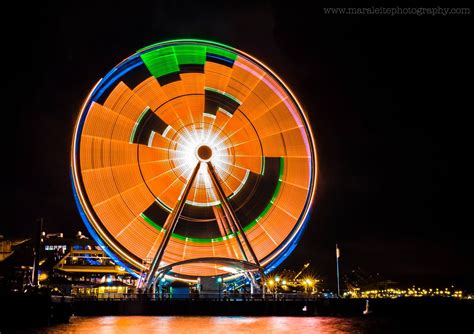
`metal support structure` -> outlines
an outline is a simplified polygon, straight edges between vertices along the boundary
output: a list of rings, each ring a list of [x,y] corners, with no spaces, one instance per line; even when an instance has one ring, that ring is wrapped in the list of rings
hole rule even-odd
[[[147,276],[147,279],[145,285],[145,290],[149,290],[153,283],[155,274],[159,266],[171,236],[174,230],[185,205],[187,197],[196,177],[199,170],[201,162],[198,162],[192,173],[184,190],[180,200],[177,206],[168,217],[164,225],[166,229],[164,237],[156,253]]]
[[[338,247],[336,243],[336,259],[337,281],[337,296],[339,299],[340,295],[340,288],[339,271],[339,260],[340,252]]]
[[[265,276],[263,270],[257,257],[243,229],[243,228],[225,194],[224,190],[219,182],[217,175],[213,166],[211,162],[207,162],[210,177],[214,186],[217,191],[218,196],[222,206],[228,215],[229,220],[240,233],[250,253],[255,264],[260,268],[259,270],[261,277],[261,282],[263,288],[264,284]],[[235,233],[236,237],[240,242],[238,233]]]
[[[308,268],[310,264],[310,262],[309,262],[305,264],[304,265],[303,267],[293,279],[294,280],[295,280],[302,274],[305,269],[306,271],[306,268]]]
[[[213,211],[217,221],[222,230],[221,232],[222,236],[228,235],[233,233],[232,232],[228,223],[225,219],[225,213],[222,213],[223,209],[222,207],[213,207]]]
[[[254,293],[254,288],[258,288],[258,284],[252,272],[246,272],[245,275],[250,281],[250,287],[252,296]]]
[[[232,235],[236,235],[236,232],[232,227],[228,220],[228,215],[222,206],[214,208],[214,213],[218,222],[222,225],[223,233],[224,231],[223,236]],[[248,258],[246,254],[242,244],[239,238],[236,238],[237,243],[241,252],[242,256],[245,261],[248,261]],[[234,250],[232,245],[228,245]]]
[[[256,265],[260,267],[259,261],[244,231],[242,226],[225,195],[225,193],[222,187],[219,182],[214,168],[210,162],[207,163],[208,166],[209,174],[213,183],[213,184],[217,191],[219,199],[221,202],[222,206],[229,215],[229,220],[240,233]],[[236,238],[238,238],[238,233],[236,233]]]
[[[151,264],[144,286],[146,292],[152,288],[156,289],[157,281],[164,272],[159,267],[164,254],[172,234],[178,222],[185,205],[186,199],[193,184],[201,165],[201,160],[194,169],[186,185],[180,200],[177,205],[167,219],[164,225],[165,234]],[[263,270],[257,257],[243,229],[243,228],[225,194],[212,164],[208,160],[207,164],[210,177],[222,206],[225,215],[224,219],[225,228],[234,234],[245,261],[248,262],[248,258],[239,236],[241,236],[261,276],[262,291],[264,291],[264,282],[265,276]]]
[[[222,209],[224,210],[224,215],[223,220],[227,227],[233,235],[235,235],[236,240],[243,257],[244,261],[248,261],[248,258],[243,247],[243,245],[239,237],[237,232],[238,230],[237,228],[229,218],[230,217],[230,213],[226,207],[226,206],[222,205]],[[213,184],[214,184],[214,180],[211,178],[213,180]],[[216,187],[216,185],[213,186]]]
[[[41,218],[37,220],[37,223],[34,240],[35,242],[34,249],[34,259],[32,277],[32,285],[36,287],[38,287],[39,279],[39,266],[40,258],[43,233],[43,218]]]

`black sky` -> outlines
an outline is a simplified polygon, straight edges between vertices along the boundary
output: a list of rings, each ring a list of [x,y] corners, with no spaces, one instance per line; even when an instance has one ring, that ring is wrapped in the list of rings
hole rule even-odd
[[[472,111],[472,35],[468,33],[468,21],[473,16],[347,16],[325,15],[321,4],[310,10],[303,2],[208,2],[127,2],[42,1],[33,6],[19,1],[9,14],[13,23],[3,23],[4,44],[3,81],[8,84],[2,98],[7,102],[3,113],[7,136],[4,146],[5,165],[11,166],[10,157],[14,157],[14,174],[7,173],[5,182],[12,191],[5,197],[10,198],[0,233],[9,236],[30,235],[34,218],[44,217],[47,231],[71,234],[85,230],[74,205],[69,176],[69,161],[72,130],[82,102],[95,82],[119,62],[141,47],[163,40],[184,37],[204,38],[226,43],[252,54],[275,70],[295,92],[308,112],[316,137],[319,160],[319,180],[316,200],[309,226],[296,250],[281,267],[298,267],[310,258],[316,271],[328,281],[334,282],[334,244],[338,242],[341,249],[341,268],[343,272],[359,266],[370,272],[378,272],[387,278],[408,282],[452,282],[465,285],[474,282],[470,204],[471,195],[461,193],[469,189],[463,167],[473,149],[465,147],[468,142],[469,115]],[[14,121],[4,118],[11,113]]]

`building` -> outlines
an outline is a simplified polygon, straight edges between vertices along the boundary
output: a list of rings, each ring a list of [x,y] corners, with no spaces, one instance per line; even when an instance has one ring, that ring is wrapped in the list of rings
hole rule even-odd
[[[121,267],[114,263],[93,240],[88,239],[79,232],[75,238],[64,238],[62,233],[52,234],[43,234],[41,245],[39,265],[39,286],[50,288],[62,293],[70,295],[90,295],[99,297],[115,297],[133,292],[137,281]],[[2,240],[0,249],[2,253],[0,264],[0,288],[9,291],[23,291],[34,284],[32,280],[34,256],[34,242],[30,239],[25,239],[21,241],[15,240]]]

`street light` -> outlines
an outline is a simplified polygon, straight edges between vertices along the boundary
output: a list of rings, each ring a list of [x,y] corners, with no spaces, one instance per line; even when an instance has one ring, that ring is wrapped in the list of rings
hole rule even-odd
[[[266,282],[268,283],[268,287],[271,295],[272,291],[273,292],[272,290],[275,284],[275,281],[272,279],[270,279]]]
[[[278,297],[278,283],[280,282],[280,278],[281,277],[277,276],[275,278],[275,297]]]
[[[305,287],[305,292],[309,294],[309,292],[314,292],[314,288],[317,281],[317,280],[311,277],[306,277],[303,282],[303,284]],[[311,291],[308,289],[311,288]]]

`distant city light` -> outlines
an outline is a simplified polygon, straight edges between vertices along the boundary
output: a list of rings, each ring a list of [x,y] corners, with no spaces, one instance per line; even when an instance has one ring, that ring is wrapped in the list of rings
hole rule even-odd
[[[353,289],[344,293],[344,297],[355,298],[385,298],[416,297],[446,297],[463,298],[463,292],[459,290],[445,288],[444,290],[439,288],[428,288],[430,289],[422,288],[418,288],[414,286],[412,288],[404,289],[398,288],[378,289],[368,290],[362,291],[358,288]]]

